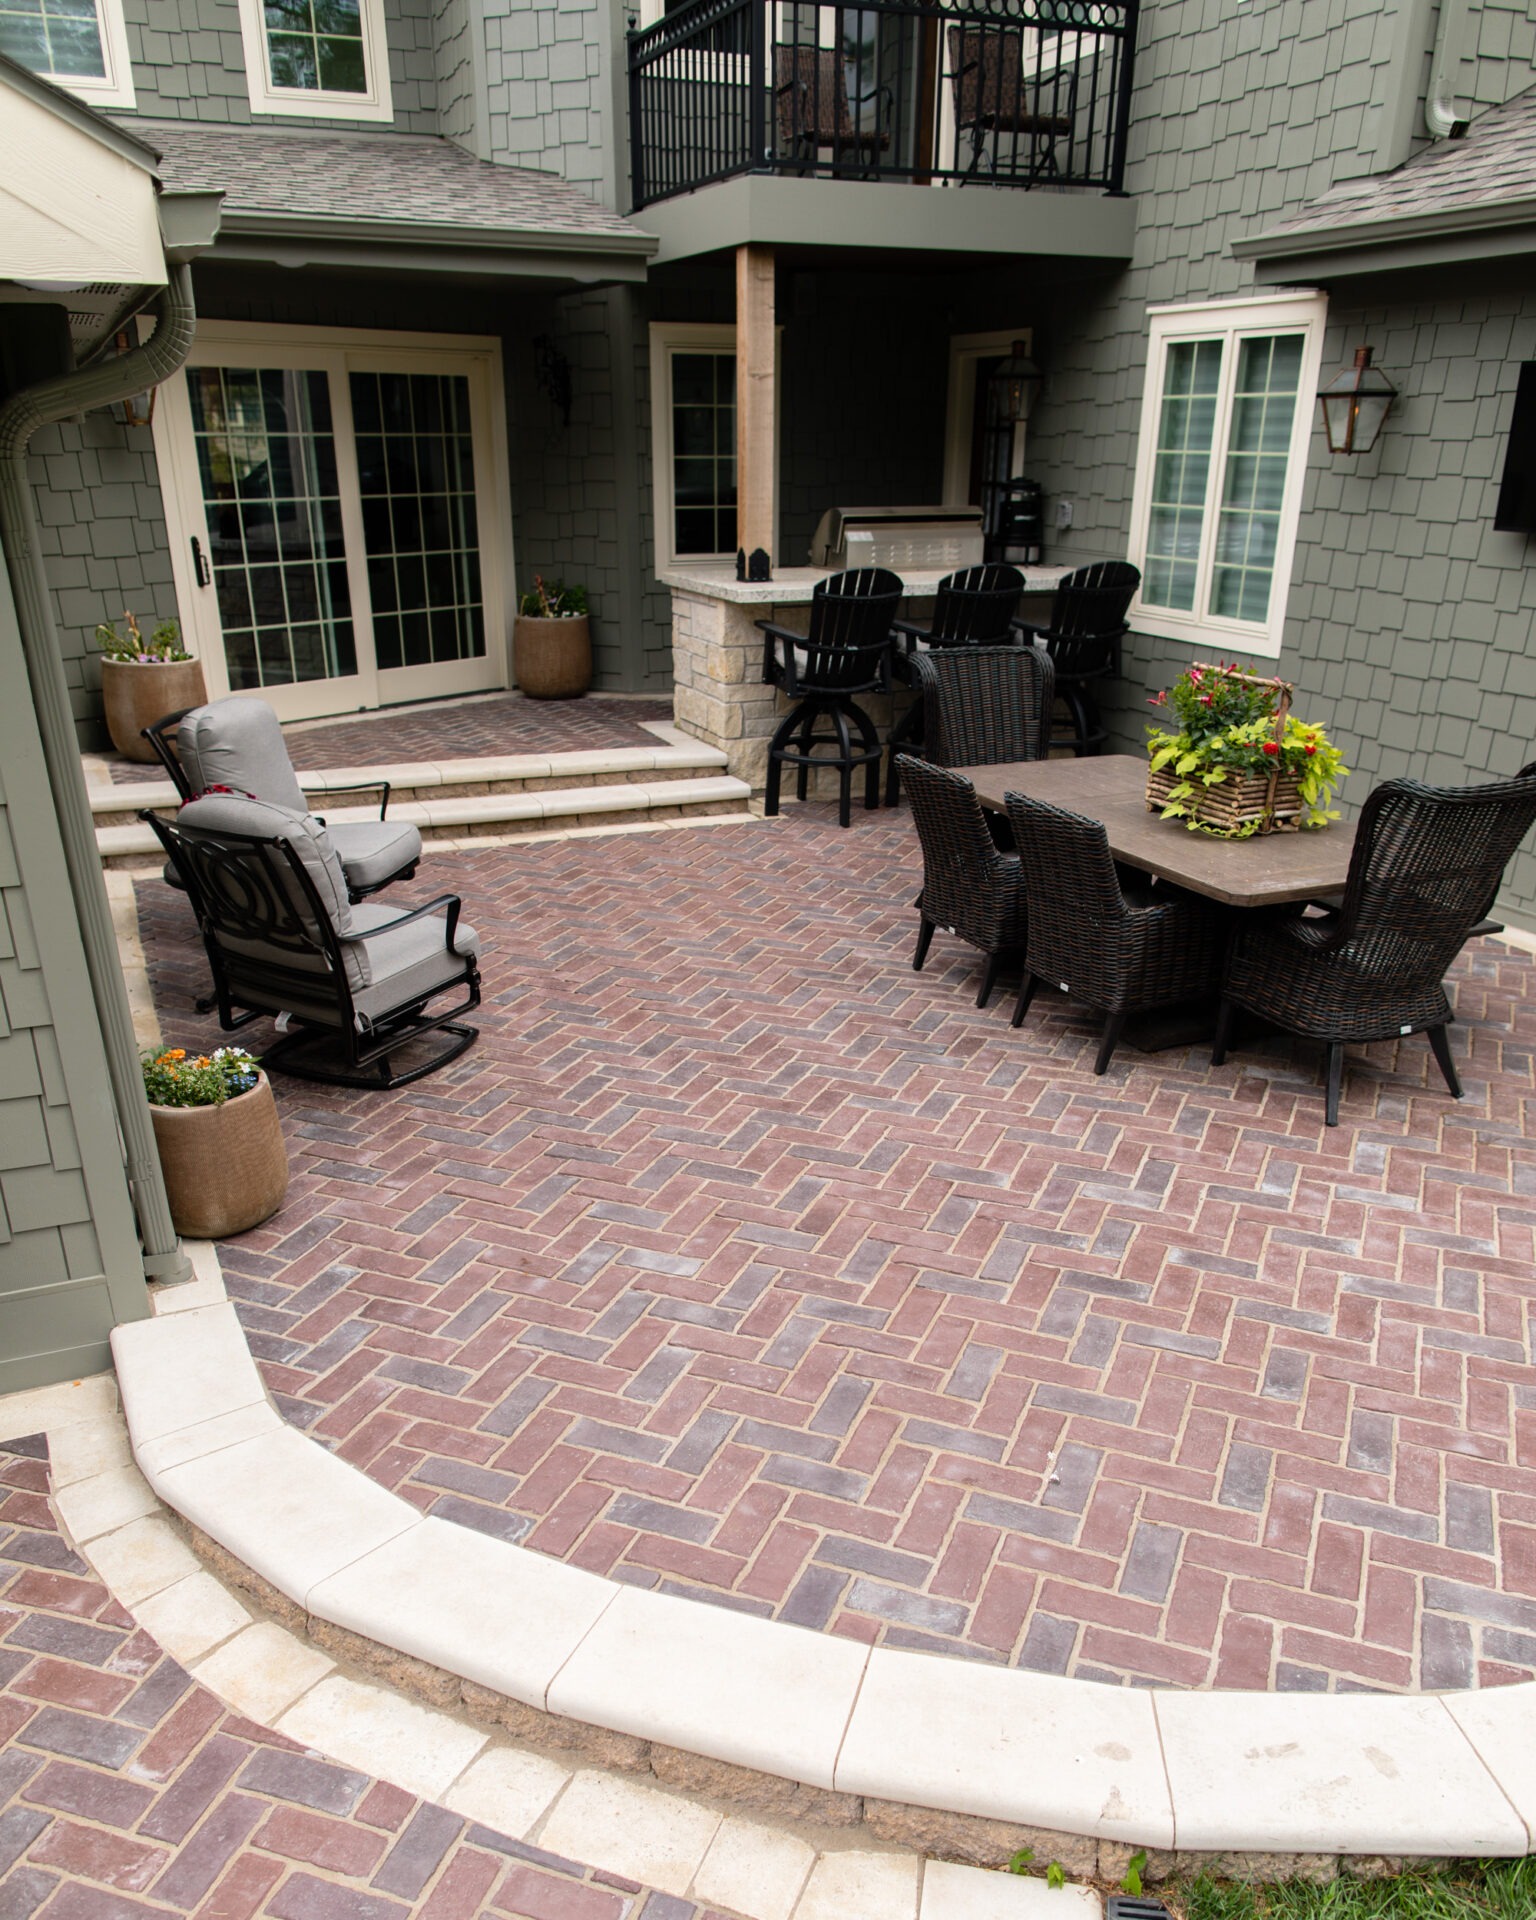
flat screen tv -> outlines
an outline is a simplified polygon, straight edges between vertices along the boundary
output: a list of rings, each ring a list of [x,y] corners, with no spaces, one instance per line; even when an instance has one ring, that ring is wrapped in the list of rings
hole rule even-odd
[[[1525,362],[1521,366],[1494,522],[1496,531],[1536,532],[1536,362]]]

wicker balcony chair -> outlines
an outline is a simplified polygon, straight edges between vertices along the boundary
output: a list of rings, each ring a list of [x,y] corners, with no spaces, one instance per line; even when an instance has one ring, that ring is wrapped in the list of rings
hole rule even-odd
[[[830,150],[835,173],[867,176],[877,170],[890,145],[894,97],[889,87],[880,87],[865,105],[874,109],[872,125],[866,112],[855,115],[849,99],[844,56],[836,49],[781,44],[774,47],[774,99],[778,158],[803,174],[815,170],[821,150]]]
[[[142,732],[186,801],[216,786],[259,798],[304,816],[310,808],[292,766],[276,714],[266,702],[247,696],[232,696],[162,717]],[[327,829],[346,874],[349,897],[355,902],[414,874],[422,854],[421,835],[412,823],[386,820],[390,789],[388,781],[376,780],[327,789],[332,793],[369,792],[380,795],[378,821],[337,822]]]
[[[459,897],[444,895],[412,910],[349,902],[344,872],[323,823],[279,806],[229,793],[209,793],[184,805],[174,823],[143,812],[180,874],[196,915],[212,971],[220,1025],[232,1031],[263,1015],[286,1016],[283,1037],[262,1051],[262,1064],[302,1078],[376,1090],[409,1084],[460,1056],[477,1038],[477,1029],[458,1024],[458,1016],[480,1004],[479,937],[460,917]],[[447,992],[461,996],[447,1009],[428,1014],[427,1005]],[[397,1068],[395,1056],[409,1048],[407,1063]]]
[[[1096,679],[1120,675],[1120,642],[1127,629],[1126,614],[1140,582],[1140,570],[1126,562],[1101,562],[1073,571],[1058,584],[1048,625],[1042,627],[1016,622],[1018,634],[1049,652],[1055,669],[1057,692],[1072,719],[1071,746],[1078,757],[1099,752],[1108,736],[1089,688]]]
[[[1012,624],[1026,580],[1017,567],[991,562],[949,574],[938,582],[932,612],[927,623],[899,621],[893,623],[896,646],[894,665],[897,677],[911,683],[909,660],[919,646],[937,650],[961,646],[1012,644]],[[885,803],[895,806],[899,798],[898,754],[921,751],[924,741],[924,703],[921,692],[893,731],[888,742]]]
[[[1106,1016],[1094,1070],[1099,1076],[1106,1072],[1130,1014],[1217,994],[1230,921],[1229,911],[1171,886],[1155,886],[1116,867],[1102,823],[1013,792],[1006,796],[1029,908],[1025,972],[1011,1024],[1020,1026],[1040,980],[1059,985],[1069,999],[1103,1012]]]
[[[811,769],[833,767],[839,772],[839,822],[845,829],[850,823],[852,772],[858,765],[865,767],[865,807],[878,808],[880,797],[879,764],[884,753],[873,722],[853,697],[859,694],[889,691],[890,631],[903,590],[901,578],[885,569],[853,569],[817,582],[809,611],[809,631],[803,634],[770,621],[756,622],[765,635],[763,678],[796,703],[777,728],[769,744],[764,805],[767,815],[778,813],[782,767],[796,768],[798,798],[806,800]],[[849,722],[858,730],[861,746],[853,746]],[[817,732],[818,719],[828,720],[831,732]]]
[[[1029,183],[1058,174],[1057,141],[1072,136],[1076,106],[1077,78],[1075,65],[1061,65],[1048,74],[1025,73],[1024,32],[1018,25],[1004,24],[993,26],[949,26],[949,62],[954,79],[956,128],[970,139],[972,151],[967,175],[977,175],[986,159],[996,178],[1002,136],[1014,140],[1012,175]],[[1027,161],[1020,167],[1020,141],[1028,139]],[[1035,45],[1038,53],[1044,35],[1035,34]],[[993,139],[993,152],[987,156],[988,135]]]
[[[910,756],[902,756],[902,770],[923,855],[923,887],[915,903],[921,918],[912,966],[922,970],[936,927],[960,938],[984,953],[985,965],[975,1004],[986,1007],[1003,961],[1021,955],[1026,939],[1026,904],[1018,857],[995,848],[972,783],[962,776]]]
[[[1510,781],[1472,788],[1437,788],[1403,778],[1373,789],[1361,812],[1342,904],[1323,915],[1242,925],[1228,964],[1212,1062],[1221,1065],[1231,1045],[1237,1009],[1246,1009],[1293,1033],[1323,1041],[1326,1048],[1325,1121],[1337,1126],[1345,1045],[1425,1032],[1451,1095],[1463,1097],[1446,1030],[1454,1016],[1442,982],[1452,960],[1493,903],[1505,866],[1536,818],[1536,762]]]

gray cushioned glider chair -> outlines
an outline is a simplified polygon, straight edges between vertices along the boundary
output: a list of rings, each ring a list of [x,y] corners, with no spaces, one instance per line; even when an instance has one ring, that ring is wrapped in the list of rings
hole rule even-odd
[[[210,793],[184,805],[174,823],[143,812],[174,863],[195,911],[213,974],[220,1025],[231,1031],[262,1015],[287,1016],[281,1039],[261,1053],[262,1064],[300,1077],[365,1088],[388,1088],[413,1082],[460,1055],[473,1043],[477,1032],[456,1019],[480,1003],[479,938],[460,918],[460,898],[446,894],[412,910],[350,901],[344,873],[327,828],[313,816],[242,796]],[[455,997],[446,1010],[427,1010],[444,993]]]
[[[311,810],[291,763],[276,714],[266,702],[247,696],[232,696],[162,718],[143,731],[186,800],[218,786],[306,815]],[[333,823],[327,830],[344,869],[349,897],[355,902],[414,872],[422,854],[421,834],[413,824],[387,821],[389,782],[372,781],[330,791],[373,791],[382,793],[379,820]]]

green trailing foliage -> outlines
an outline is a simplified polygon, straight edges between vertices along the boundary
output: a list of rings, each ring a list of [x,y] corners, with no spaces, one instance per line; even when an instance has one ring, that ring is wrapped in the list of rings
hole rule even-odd
[[[562,581],[546,582],[543,576],[535,574],[533,588],[522,595],[519,605],[521,616],[533,618],[554,618],[586,615],[589,611],[586,590],[579,585],[569,586]]]
[[[141,1058],[146,1096],[152,1105],[181,1108],[218,1105],[257,1086],[259,1075],[258,1063],[253,1056],[241,1048],[219,1048],[210,1054],[192,1055],[186,1049],[177,1048],[146,1052]]]

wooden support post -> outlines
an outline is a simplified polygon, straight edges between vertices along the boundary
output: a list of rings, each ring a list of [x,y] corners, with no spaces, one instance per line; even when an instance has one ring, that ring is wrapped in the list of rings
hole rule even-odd
[[[769,247],[742,245],[736,253],[737,434],[737,544],[749,555],[760,547],[774,560],[776,474],[775,317],[774,250]]]

